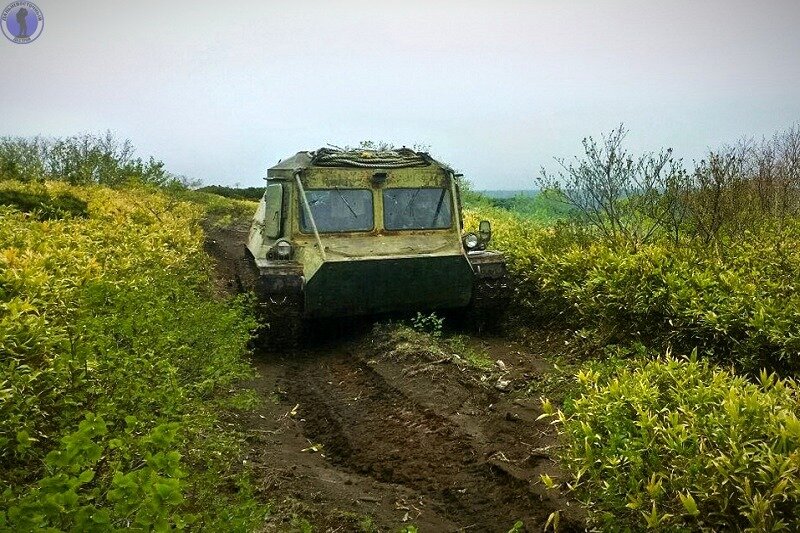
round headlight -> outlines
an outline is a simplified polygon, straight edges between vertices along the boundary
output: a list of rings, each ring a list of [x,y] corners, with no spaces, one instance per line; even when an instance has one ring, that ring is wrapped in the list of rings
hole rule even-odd
[[[277,257],[281,259],[287,259],[291,256],[292,252],[292,246],[290,242],[283,240],[277,242],[274,247]]]
[[[463,241],[465,248],[469,250],[473,250],[477,248],[479,241],[478,236],[473,233],[469,233],[464,236]]]

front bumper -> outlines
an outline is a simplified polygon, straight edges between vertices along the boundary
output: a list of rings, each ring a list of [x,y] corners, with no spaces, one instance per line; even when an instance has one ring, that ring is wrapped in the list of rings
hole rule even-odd
[[[473,273],[471,265],[463,255],[431,256],[331,261],[324,263],[304,285],[305,315],[311,317],[355,316],[397,311],[424,310],[465,307],[469,304],[472,295]]]

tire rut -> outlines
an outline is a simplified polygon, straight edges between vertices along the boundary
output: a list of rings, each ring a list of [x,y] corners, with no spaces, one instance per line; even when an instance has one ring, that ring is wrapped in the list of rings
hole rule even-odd
[[[516,478],[506,470],[495,465],[476,448],[472,438],[443,416],[415,402],[393,387],[368,365],[350,354],[344,353],[324,356],[317,354],[293,361],[288,369],[286,386],[291,400],[299,403],[306,437],[315,443],[323,443],[323,454],[336,466],[381,482],[403,485],[419,494],[428,510],[464,528],[478,528],[485,531],[505,531],[519,518],[530,526],[541,522],[541,501],[530,491],[528,482]]]

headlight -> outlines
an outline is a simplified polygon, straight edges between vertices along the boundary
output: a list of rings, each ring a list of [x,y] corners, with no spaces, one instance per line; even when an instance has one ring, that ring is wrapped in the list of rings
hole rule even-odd
[[[464,245],[467,250],[472,250],[476,249],[479,243],[478,236],[473,233],[469,233],[464,236],[463,241]]]
[[[276,256],[280,259],[286,259],[290,258],[292,254],[293,248],[290,242],[285,240],[281,240],[276,243],[274,247],[275,252]]]

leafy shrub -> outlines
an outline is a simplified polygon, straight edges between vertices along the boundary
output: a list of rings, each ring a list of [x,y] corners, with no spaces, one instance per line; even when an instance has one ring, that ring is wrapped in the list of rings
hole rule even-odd
[[[72,195],[85,202],[88,218],[71,217],[42,221],[13,207],[0,209],[0,455],[0,529],[23,530],[46,528],[105,531],[129,525],[148,530],[183,526],[245,528],[262,513],[249,497],[248,479],[242,474],[239,447],[242,437],[221,424],[220,414],[241,403],[229,390],[233,383],[251,374],[245,351],[254,322],[241,303],[212,299],[207,258],[202,252],[201,207],[141,188],[116,191],[101,187],[73,187],[51,181],[37,186],[2,181],[0,195],[31,194],[55,198]]]
[[[636,190],[618,190],[604,205],[628,209],[621,219],[600,213],[601,224],[616,224],[618,235],[578,221],[546,226],[483,202],[474,202],[465,215],[465,227],[474,230],[482,218],[493,221],[493,247],[504,252],[515,284],[514,313],[525,326],[544,321],[577,328],[590,345],[619,344],[613,360],[593,361],[579,374],[583,395],[566,386],[559,391],[568,415],[560,415],[567,442],[566,459],[575,476],[573,486],[593,511],[598,524],[612,530],[636,530],[650,527],[671,530],[772,530],[796,528],[795,517],[800,515],[800,396],[796,382],[775,378],[769,371],[788,376],[800,374],[800,292],[800,221],[797,217],[796,145],[800,139],[796,128],[742,157],[728,149],[723,157],[700,163],[691,177],[676,171],[677,204],[661,205],[657,198],[661,185],[651,189],[654,209],[630,212]],[[667,360],[642,362],[664,347],[702,355],[704,362]],[[755,385],[733,372],[761,379]],[[632,231],[620,230],[618,222],[630,222]],[[730,371],[716,370],[713,363],[723,364]],[[637,362],[627,370],[626,358]],[[591,177],[586,166],[576,168]]]
[[[785,374],[800,373],[800,298],[795,281],[800,275],[800,224],[785,222],[781,228],[770,226],[730,244],[725,255],[710,253],[699,245],[676,246],[667,241],[654,242],[637,248],[613,247],[591,238],[591,234],[569,225],[542,226],[498,209],[483,208],[466,212],[466,227],[477,227],[477,221],[485,218],[493,221],[493,246],[505,253],[517,287],[516,310],[526,321],[557,320],[575,327],[591,329],[600,340],[608,342],[640,341],[656,347],[672,345],[685,352],[697,347],[702,354],[752,374],[766,367]]]
[[[561,169],[556,176],[543,171],[538,181],[541,188],[552,191],[555,197],[562,200],[572,207],[571,216],[590,227],[608,244],[622,243],[635,247],[656,237],[683,211],[678,201],[678,192],[687,181],[681,161],[673,158],[671,149],[657,153],[647,153],[636,157],[623,146],[627,131],[621,124],[598,142],[591,137],[583,139],[584,156],[573,161],[557,160]]]
[[[514,300],[516,315],[520,315],[524,320],[549,321],[556,319],[563,319],[565,311],[570,310],[572,304],[563,298],[558,287],[553,285],[556,281],[550,278],[553,272],[560,272],[562,254],[568,249],[582,245],[586,242],[579,230],[568,224],[545,225],[533,220],[522,217],[501,208],[483,206],[464,210],[464,227],[469,230],[477,231],[480,219],[492,221],[492,240],[489,247],[504,252],[513,281],[516,296]],[[549,265],[554,270],[545,270]]]
[[[417,331],[431,334],[435,338],[441,337],[444,319],[439,317],[438,317],[436,313],[424,314],[418,311],[415,316],[410,321],[412,328]]]
[[[494,221],[494,246],[505,252],[517,285],[517,313],[525,321],[561,321],[577,328],[586,328],[599,342],[644,342],[656,347],[673,346],[685,352],[697,347],[701,353],[754,375],[763,367],[787,374],[800,373],[800,298],[795,284],[800,272],[800,227],[797,177],[800,131],[796,126],[758,144],[739,143],[697,163],[693,173],[686,174],[668,152],[635,159],[621,146],[625,129],[619,128],[599,144],[587,138],[584,157],[564,166],[566,185],[548,182],[575,208],[576,220],[547,227],[478,201],[465,218],[467,227],[474,229],[482,217]]]
[[[46,180],[65,181],[73,185],[101,184],[114,187],[134,183],[162,186],[175,183],[179,180],[164,169],[164,163],[152,157],[145,160],[135,156],[135,150],[129,140],[118,140],[110,131],[103,134],[85,134],[62,138],[42,138],[0,137],[0,180],[15,180],[25,182],[40,182]]]
[[[575,479],[570,485],[584,499],[597,523],[613,529],[657,527],[669,529],[740,530],[774,531],[795,526],[800,507],[800,387],[793,380],[782,380],[763,371],[757,385],[698,360],[665,359],[639,363],[604,380],[592,371],[578,373],[583,394],[566,407],[569,414],[559,413],[560,426],[566,438],[565,459]]]

